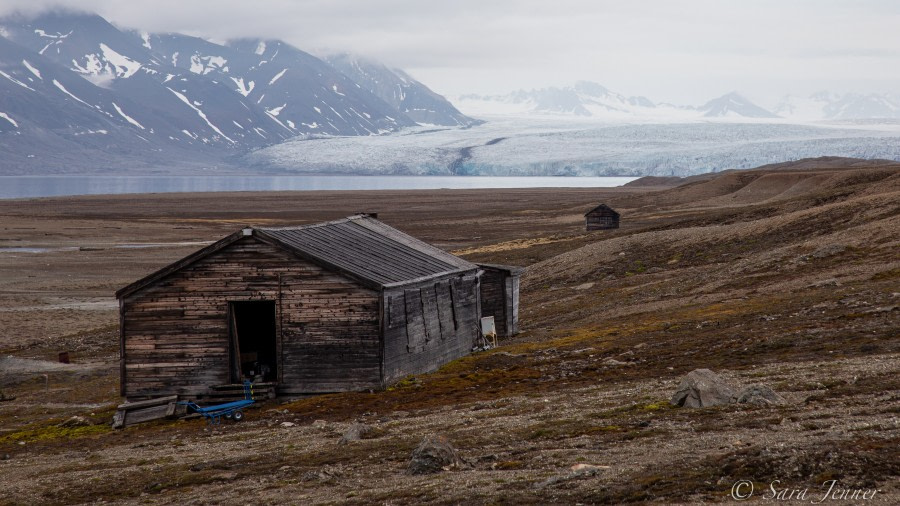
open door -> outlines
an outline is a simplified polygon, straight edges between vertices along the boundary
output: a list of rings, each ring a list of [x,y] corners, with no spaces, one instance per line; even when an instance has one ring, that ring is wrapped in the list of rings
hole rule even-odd
[[[276,339],[276,310],[275,301],[241,301],[229,303],[231,318],[230,324],[232,337],[232,382],[239,383],[245,380],[257,382],[276,382],[278,375],[277,367],[278,361]]]

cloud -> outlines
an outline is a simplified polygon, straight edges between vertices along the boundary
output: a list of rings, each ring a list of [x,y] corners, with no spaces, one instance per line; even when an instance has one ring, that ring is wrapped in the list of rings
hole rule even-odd
[[[626,93],[644,94],[659,100],[698,101],[712,93],[739,89],[753,98],[755,91],[746,89],[749,82],[761,90],[767,79],[787,85],[792,92],[828,87],[829,82],[845,84],[852,78],[900,88],[900,66],[896,56],[900,43],[900,2],[872,0],[847,1],[833,0],[756,0],[742,3],[707,0],[621,2],[606,0],[456,0],[450,3],[415,0],[257,0],[252,2],[161,0],[152,1],[90,0],[59,2],[36,0],[4,0],[0,13],[20,10],[31,13],[54,6],[96,12],[119,26],[156,31],[174,31],[220,40],[241,37],[281,38],[311,53],[346,51],[370,56],[408,70],[440,93],[493,92],[552,84],[563,85],[579,79],[595,80]]]

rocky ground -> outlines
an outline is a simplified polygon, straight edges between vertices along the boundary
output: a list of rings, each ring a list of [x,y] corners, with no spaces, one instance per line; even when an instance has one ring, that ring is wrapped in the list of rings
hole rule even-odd
[[[673,188],[635,186],[606,190],[524,190],[117,196],[0,202],[5,234],[0,243],[0,352],[0,388],[10,400],[0,402],[0,503],[27,504],[111,502],[136,503],[514,503],[731,502],[734,483],[750,479],[756,500],[772,502],[776,492],[800,502],[822,503],[900,503],[900,166],[828,160],[701,177]],[[245,224],[306,223],[359,212],[376,210],[384,221],[473,260],[528,265],[522,287],[521,334],[497,349],[460,359],[431,374],[406,379],[385,392],[337,394],[259,406],[242,422],[209,427],[199,420],[153,423],[116,432],[108,428],[117,395],[117,317],[111,291]],[[775,405],[729,404],[695,409],[672,406],[669,401],[686,372],[710,368],[735,387],[765,383],[784,399]],[[424,437],[443,434],[458,456],[436,474],[410,474],[410,458]],[[585,234],[581,214],[602,199],[623,213],[622,229]],[[59,351],[69,351],[73,364],[62,367],[55,361]],[[51,247],[40,254],[2,248]]]

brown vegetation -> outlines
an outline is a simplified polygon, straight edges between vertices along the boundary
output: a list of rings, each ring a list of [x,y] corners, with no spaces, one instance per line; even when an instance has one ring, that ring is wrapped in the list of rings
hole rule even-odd
[[[736,480],[752,479],[760,497],[774,480],[822,496],[821,484],[832,479],[849,488],[877,488],[876,503],[898,502],[900,378],[900,166],[826,160],[700,177],[674,188],[400,192],[302,193],[180,196],[90,197],[0,203],[6,234],[1,246],[84,246],[88,250],[0,255],[0,349],[17,357],[54,360],[57,351],[73,351],[73,366],[41,370],[39,361],[17,374],[0,374],[0,389],[18,399],[0,404],[0,466],[1,503],[76,503],[103,499],[127,502],[194,503],[235,500],[274,503],[615,503],[654,500],[670,502],[726,501]],[[260,407],[242,423],[209,428],[201,420],[157,423],[115,432],[105,429],[117,392],[114,308],[102,306],[114,289],[197,247],[111,249],[116,243],[212,240],[243,224],[302,223],[338,217],[369,209],[390,224],[477,261],[530,266],[523,278],[519,336],[497,349],[456,360],[435,373],[408,378],[386,392],[326,395]],[[668,401],[683,374],[695,368],[711,368],[735,383],[766,383],[789,401],[779,406],[732,405],[696,410],[671,407]],[[407,475],[409,455],[427,434],[444,433],[467,464],[435,475]],[[622,229],[585,234],[582,213],[600,199],[622,212]],[[373,437],[341,444],[341,435],[357,421],[374,427]],[[99,425],[71,428],[56,426],[71,414],[82,414]],[[587,472],[570,471],[575,464],[602,465]]]

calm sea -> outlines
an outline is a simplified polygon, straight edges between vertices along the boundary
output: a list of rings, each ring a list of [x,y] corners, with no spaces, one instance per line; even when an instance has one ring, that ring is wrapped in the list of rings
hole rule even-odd
[[[305,175],[301,176],[0,176],[0,199],[79,195],[147,193],[251,191],[370,190],[435,189],[513,188],[560,187],[617,187],[637,178],[630,177],[498,177],[476,176],[339,176]]]

